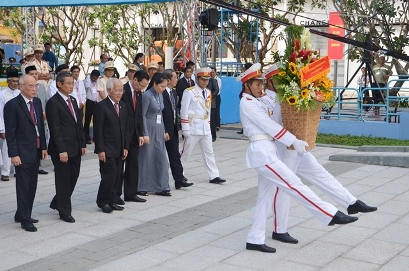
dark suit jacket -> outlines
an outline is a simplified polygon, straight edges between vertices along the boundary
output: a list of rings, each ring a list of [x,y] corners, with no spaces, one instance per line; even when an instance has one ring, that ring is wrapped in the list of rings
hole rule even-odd
[[[48,150],[49,155],[58,157],[60,153],[67,152],[69,157],[81,156],[81,148],[85,148],[85,136],[83,130],[82,121],[75,97],[70,96],[74,112],[76,113],[77,122],[71,114],[67,104],[58,92],[49,99],[46,105],[46,114],[49,127],[50,135]]]
[[[37,155],[37,135],[34,123],[33,122],[29,110],[25,101],[21,94],[6,103],[4,110],[5,131],[7,140],[9,158],[10,157],[20,156],[22,163],[30,163],[34,162]],[[39,98],[34,97],[33,102],[37,119],[37,123],[40,136],[40,147],[42,151],[47,149],[46,145],[42,106]]]
[[[217,96],[219,92],[219,88],[217,80],[213,78],[210,78],[207,87],[211,92],[212,96],[212,101],[211,108],[216,108],[216,94]]]
[[[177,132],[177,127],[175,123],[174,122],[175,117],[174,115],[175,113],[172,107],[172,103],[170,99],[169,94],[167,90],[166,89],[163,93],[164,105],[163,111],[162,111],[164,126],[165,126],[165,130],[169,135],[170,139],[172,139],[174,135],[175,128]],[[175,101],[175,107],[176,109],[178,104],[177,99],[177,95],[176,90],[172,89],[173,96]]]
[[[128,127],[128,142],[130,141],[135,133],[137,137],[143,136],[143,128],[142,105],[142,92],[137,92],[137,101],[136,110],[134,113],[133,106],[132,93],[130,85],[130,81],[124,85],[124,93],[121,99],[124,103],[126,109],[128,113],[127,119]]]
[[[176,86],[176,90],[179,100],[178,98],[178,103],[179,107],[178,108],[180,109],[181,102],[183,95],[184,90],[190,87],[187,82],[186,78],[184,77],[180,79],[179,79]],[[195,84],[193,80],[191,79],[190,78],[191,86],[194,86]]]
[[[114,107],[110,99],[108,97],[97,104],[94,112],[94,131],[95,153],[105,152],[106,157],[117,158],[123,156],[123,149],[129,149],[129,145],[127,135],[127,110],[124,102],[120,101],[119,104],[119,118]]]

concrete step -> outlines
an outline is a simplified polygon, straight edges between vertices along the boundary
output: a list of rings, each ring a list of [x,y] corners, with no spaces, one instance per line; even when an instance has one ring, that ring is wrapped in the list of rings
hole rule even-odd
[[[388,166],[409,168],[409,153],[404,152],[400,151],[392,152],[381,152],[358,152],[354,154],[339,154],[331,155],[329,158],[330,161],[336,161],[351,162],[367,164],[384,166]]]

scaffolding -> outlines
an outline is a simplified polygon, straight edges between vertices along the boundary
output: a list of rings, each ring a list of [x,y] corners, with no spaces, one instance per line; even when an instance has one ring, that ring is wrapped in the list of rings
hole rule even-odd
[[[22,42],[23,44],[23,49],[25,44],[29,47],[35,45],[36,41],[35,26],[35,8],[33,7],[21,7],[21,12],[24,18],[25,24],[25,29]]]

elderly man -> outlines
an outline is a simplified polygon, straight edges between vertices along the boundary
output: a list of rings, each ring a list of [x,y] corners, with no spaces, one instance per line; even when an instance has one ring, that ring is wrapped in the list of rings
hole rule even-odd
[[[121,99],[123,92],[123,86],[120,80],[116,78],[109,78],[106,84],[108,94],[107,98],[99,103],[96,107],[94,119],[94,130],[95,152],[98,156],[100,168],[101,180],[97,197],[97,205],[101,208],[104,213],[109,213],[114,210],[119,211],[125,209],[116,204],[116,189],[121,181],[123,166],[122,161],[126,159],[128,153],[129,143],[127,133],[127,111],[125,103]]]
[[[34,49],[34,58],[35,56],[34,64],[36,67],[38,74],[38,80],[37,82],[44,85],[46,88],[51,77],[49,69],[49,65],[43,60],[42,59],[44,50],[42,45],[37,45]]]
[[[71,74],[67,72],[60,72],[57,76],[56,80],[58,89],[57,93],[49,99],[46,105],[46,114],[50,132],[50,141],[48,147],[49,154],[55,168],[55,184],[56,194],[50,203],[50,208],[58,211],[61,220],[70,223],[76,222],[72,215],[71,197],[77,182],[80,173],[81,157],[86,154],[86,144],[82,124],[76,99],[69,95],[73,92],[74,80]]]
[[[34,199],[35,197],[38,179],[37,171],[40,163],[40,159],[45,159],[47,155],[44,124],[42,117],[43,112],[40,99],[36,98],[37,86],[36,79],[29,75],[23,75],[20,81],[21,94],[14,98],[7,103],[4,110],[5,116],[6,135],[9,139],[8,146],[8,152],[12,162],[16,169],[16,184],[17,210],[15,214],[14,220],[21,223],[21,227],[25,230],[31,232],[35,232],[38,230],[32,223],[38,223],[38,220],[31,217]]]
[[[2,141],[2,148],[1,150],[3,163],[1,169],[1,181],[9,181],[10,169],[11,165],[11,161],[8,155],[8,148],[5,131],[4,120],[4,108],[6,103],[13,98],[14,98],[20,94],[20,90],[18,89],[19,85],[19,77],[17,72],[11,72],[7,74],[7,81],[8,87],[0,91],[0,119],[1,123],[0,128],[0,137]]]
[[[99,99],[102,100],[106,98],[107,96],[106,83],[108,79],[113,77],[115,72],[115,67],[113,62],[111,61],[109,61],[104,64],[103,75],[104,73],[103,77],[99,78],[97,81],[97,90],[99,95]]]
[[[202,153],[209,178],[209,182],[219,184],[227,181],[219,177],[219,171],[216,165],[212,144],[212,137],[210,129],[211,97],[211,91],[205,87],[209,84],[211,68],[203,68],[196,71],[197,83],[196,85],[185,90],[182,98],[180,115],[181,119],[182,131],[184,137],[184,141],[183,149],[181,153],[181,160],[183,168],[187,168],[187,162],[188,164],[192,152],[197,143],[199,143]]]

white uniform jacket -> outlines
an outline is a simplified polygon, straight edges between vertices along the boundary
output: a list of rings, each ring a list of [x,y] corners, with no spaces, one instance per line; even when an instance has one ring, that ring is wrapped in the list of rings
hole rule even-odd
[[[195,86],[188,88],[184,90],[183,97],[181,103],[181,108],[180,112],[182,131],[189,131],[191,135],[207,135],[211,133],[210,126],[211,97],[211,92],[205,87],[205,94],[203,97],[203,90],[199,86],[195,85]]]
[[[252,96],[244,93],[240,103],[240,114],[244,135],[249,137],[262,135],[271,136],[271,137],[289,147],[294,141],[296,137],[285,129],[279,124],[270,118],[267,107],[261,102]],[[251,142],[250,143],[247,150],[246,158],[247,166],[253,168],[262,166],[273,163],[279,159],[275,142],[272,140],[260,140]]]

